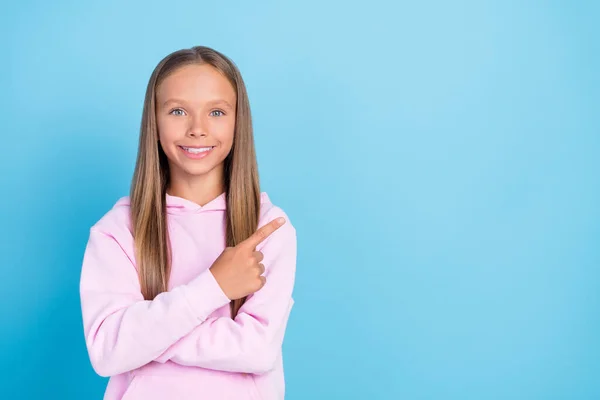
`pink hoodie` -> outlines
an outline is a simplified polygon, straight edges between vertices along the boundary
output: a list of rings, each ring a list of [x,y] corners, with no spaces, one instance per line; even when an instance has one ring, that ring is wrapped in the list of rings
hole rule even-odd
[[[269,400],[284,398],[285,387],[282,354],[282,344],[289,315],[294,302],[292,298],[296,266],[296,231],[284,211],[271,203],[267,194],[262,192],[259,227],[282,215],[288,221],[256,248],[264,254],[266,285],[249,297],[234,320],[230,317],[229,301],[208,269],[225,248],[225,192],[204,206],[179,197],[166,195],[168,226],[172,249],[172,268],[168,292],[161,293],[152,301],[144,300],[140,291],[129,218],[129,197],[124,197],[91,228],[81,271],[80,292],[85,339],[92,367],[100,376],[110,377],[104,400],[203,399]]]

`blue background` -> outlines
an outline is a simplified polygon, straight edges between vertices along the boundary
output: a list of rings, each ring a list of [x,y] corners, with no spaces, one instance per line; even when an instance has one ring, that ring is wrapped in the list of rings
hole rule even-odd
[[[161,58],[179,48],[206,44],[233,58],[246,80],[252,105],[263,190],[290,215],[300,234],[296,299],[284,346],[288,399],[600,399],[600,24],[599,2],[518,1],[328,2],[156,2],[140,1],[67,2],[20,1],[4,5],[0,21],[1,205],[1,258],[2,274],[0,398],[101,399],[106,382],[91,370],[83,340],[78,289],[80,264],[89,229],[128,189],[135,158],[144,92],[151,72]]]

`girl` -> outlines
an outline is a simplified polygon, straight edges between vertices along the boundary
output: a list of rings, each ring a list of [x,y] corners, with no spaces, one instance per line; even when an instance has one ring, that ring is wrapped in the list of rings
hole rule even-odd
[[[200,46],[174,52],[160,61],[149,79],[143,110],[137,159],[129,197],[122,197],[91,229],[83,260],[80,291],[85,340],[92,367],[100,376],[110,377],[103,399],[211,399],[283,399],[285,390],[282,356],[282,344],[291,307],[296,265],[296,232],[283,210],[271,203],[267,194],[260,191],[249,102],[244,82],[235,64],[224,55],[210,48]]]

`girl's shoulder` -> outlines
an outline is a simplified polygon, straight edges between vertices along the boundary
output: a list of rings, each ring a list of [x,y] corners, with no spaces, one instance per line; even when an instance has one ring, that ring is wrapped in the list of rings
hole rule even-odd
[[[103,214],[100,218],[90,229],[98,230],[111,235],[122,234],[131,234],[130,204],[130,200],[129,196],[125,196],[118,199],[108,211]]]
[[[285,218],[286,222],[278,231],[288,231],[291,233],[295,234],[296,229],[292,222],[289,214],[279,205],[272,202],[267,193],[262,191],[261,196],[261,203],[258,227],[259,228],[277,218],[281,217]]]
[[[261,192],[260,216],[260,220],[267,219],[273,219],[279,217],[287,217],[286,212],[277,204],[272,201],[267,192]]]

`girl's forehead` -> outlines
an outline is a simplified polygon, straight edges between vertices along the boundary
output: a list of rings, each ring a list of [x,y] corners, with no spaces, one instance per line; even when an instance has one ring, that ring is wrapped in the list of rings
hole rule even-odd
[[[178,68],[170,74],[162,81],[157,89],[164,92],[176,91],[183,92],[193,92],[216,91],[233,92],[233,88],[227,77],[215,68],[209,65],[189,65]]]

